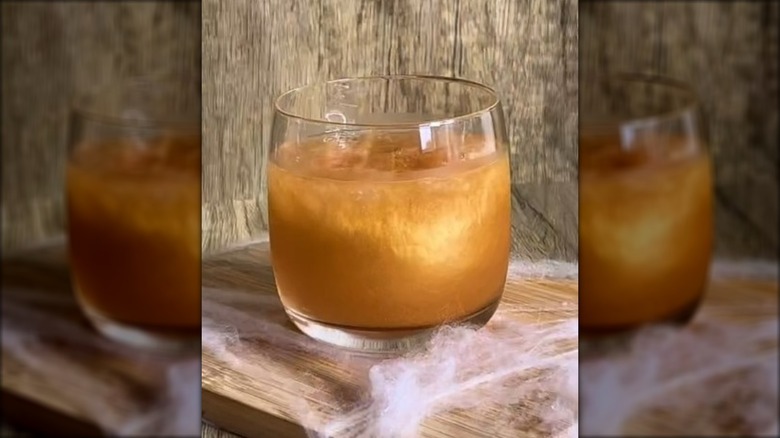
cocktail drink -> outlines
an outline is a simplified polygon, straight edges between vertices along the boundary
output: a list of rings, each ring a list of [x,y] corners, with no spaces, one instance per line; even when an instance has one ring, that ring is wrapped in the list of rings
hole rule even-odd
[[[430,88],[446,84],[455,93],[475,93],[474,107],[459,107],[444,98],[436,111],[427,110],[404,118],[419,121],[398,123],[400,108],[347,115],[341,124],[278,113],[276,125],[284,124],[286,134],[276,138],[268,168],[269,222],[272,262],[280,297],[290,318],[303,332],[323,341],[361,349],[382,350],[403,346],[445,323],[485,323],[491,317],[501,297],[507,272],[510,243],[510,169],[497,100],[491,90],[477,84],[440,78],[390,77],[345,80],[312,86],[291,92],[316,94],[333,86],[364,87],[384,83],[391,94],[405,90],[407,102]],[[281,97],[279,105],[286,107],[290,94]],[[302,128],[312,133],[306,137],[298,135]],[[371,117],[372,123],[361,123],[362,116]],[[349,103],[335,99],[330,106]]]
[[[603,103],[588,114],[582,114],[579,149],[580,171],[580,212],[579,255],[580,325],[582,333],[621,330],[661,321],[686,321],[693,314],[706,288],[713,241],[712,172],[692,94],[685,86],[663,79],[640,76],[620,76],[612,79],[591,104]]]
[[[419,139],[410,135],[387,135],[363,134],[346,147],[337,141],[317,138],[298,144],[282,145],[269,169],[270,212],[275,273],[283,300],[290,310],[309,318],[341,326],[370,330],[423,328],[466,318],[494,305],[500,297],[506,276],[509,247],[509,167],[506,154],[488,146],[483,138],[470,139],[476,157],[466,160],[448,160],[442,149],[428,153],[420,151]]]
[[[70,259],[75,292],[86,315],[101,332],[110,337],[127,343],[158,348],[171,348],[198,341],[200,330],[200,261],[201,249],[200,228],[201,144],[198,124],[177,126],[151,121],[108,120],[94,115],[77,114],[74,126],[73,148],[67,170],[67,203]]]

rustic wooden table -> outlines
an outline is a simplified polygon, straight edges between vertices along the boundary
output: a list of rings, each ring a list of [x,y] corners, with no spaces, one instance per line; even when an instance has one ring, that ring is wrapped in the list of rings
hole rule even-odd
[[[201,435],[202,438],[239,438],[239,436],[223,430],[215,426],[208,423],[209,422],[204,422],[202,426]]]
[[[264,320],[255,304],[249,304],[253,299],[265,300],[265,294],[275,295],[272,276],[262,267],[268,264],[265,243],[257,244],[214,256],[204,262],[204,286],[233,294],[237,311],[230,313],[239,318],[251,308],[255,319],[250,325],[259,324],[281,341],[277,344],[263,340],[263,335],[257,338],[256,347],[242,347],[243,359],[269,374],[254,374],[214,353],[211,345],[203,350],[203,408],[205,421],[202,427],[202,437],[234,437],[233,432],[249,437],[292,437],[305,436],[296,406],[305,398],[310,409],[318,410],[338,400],[338,394],[359,391],[362,386],[357,382],[348,362],[341,361],[331,366],[314,354],[282,346],[300,335],[284,334],[282,327]],[[726,322],[732,321],[747,326],[777,321],[778,281],[771,274],[772,263],[759,264],[760,269],[717,261],[714,276],[700,314]],[[576,316],[576,281],[550,281],[542,283],[515,277],[509,279],[504,301],[520,304],[525,308],[545,307],[552,309],[544,317],[557,318]],[[454,423],[448,423],[448,413],[423,423],[422,437],[484,436],[486,418],[460,413]],[[672,427],[663,414],[641,411],[642,422],[630,425],[651,434],[665,430],[659,426]],[[517,430],[499,429],[490,431],[490,436],[516,436]],[[236,324],[240,331],[249,329],[237,319],[224,324]],[[589,359],[597,359],[601,353],[589,351]],[[212,313],[212,304],[206,303],[204,309],[207,314]],[[325,391],[319,386],[327,381]]]
[[[368,372],[390,358],[362,355],[313,342],[290,325],[278,300],[271,267],[267,240],[212,255],[203,260],[203,283],[204,343],[202,353],[202,407],[204,419],[249,437],[305,437],[303,419],[314,412],[318,413],[309,427],[322,435],[343,409],[366,401]],[[574,321],[577,313],[576,265],[563,264],[549,279],[540,274],[518,274],[527,265],[513,264],[498,313],[485,330],[495,333],[508,326]],[[518,420],[524,416],[513,411],[518,407],[498,403],[489,413],[472,410],[446,412],[424,419],[420,436],[435,438],[454,436],[482,436],[476,431],[489,431],[495,437],[513,437],[522,431],[528,436],[545,436],[534,426]],[[499,419],[510,415],[519,419],[510,425],[499,425]],[[566,347],[568,352],[576,348],[576,334],[572,334]],[[227,341],[221,330],[228,325],[228,337],[242,339]],[[349,421],[336,427],[355,428]],[[555,271],[546,264],[534,265]]]

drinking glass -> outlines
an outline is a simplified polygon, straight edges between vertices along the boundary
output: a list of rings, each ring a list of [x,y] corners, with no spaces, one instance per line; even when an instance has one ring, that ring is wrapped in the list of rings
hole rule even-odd
[[[502,296],[510,251],[510,168],[502,108],[496,93],[486,86],[469,81],[440,77],[406,76],[383,76],[343,79],[309,85],[283,93],[277,100],[268,168],[269,235],[271,256],[278,292],[289,318],[306,335],[325,342],[361,350],[383,351],[406,348],[429,337],[433,329],[444,324],[457,323],[483,325],[491,318]]]
[[[200,223],[201,151],[199,90],[176,82],[158,80],[134,79],[105,88],[79,102],[71,116],[70,151],[67,169],[67,210],[70,259],[74,288],[82,310],[98,331],[110,338],[132,345],[160,349],[173,349],[199,343],[200,329]]]
[[[695,312],[706,288],[713,244],[713,178],[698,102],[694,92],[687,85],[668,78],[639,74],[617,74],[581,88],[579,156],[580,167],[579,290],[579,320],[582,334],[625,331],[645,324],[665,322],[687,322]]]

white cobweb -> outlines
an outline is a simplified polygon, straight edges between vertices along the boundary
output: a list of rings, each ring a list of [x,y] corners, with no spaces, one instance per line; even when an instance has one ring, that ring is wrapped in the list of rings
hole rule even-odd
[[[565,319],[553,320],[535,317],[552,309],[502,307],[482,331],[466,327],[448,327],[441,329],[425,347],[399,356],[371,356],[323,345],[290,328],[279,302],[273,297],[233,290],[203,288],[203,349],[248,378],[268,383],[270,392],[283,387],[290,405],[289,417],[304,425],[311,437],[378,438],[403,438],[419,436],[426,423],[441,413],[469,411],[469,418],[485,418],[480,424],[466,425],[471,435],[461,431],[459,436],[484,436],[509,437],[530,435],[572,437],[577,436],[577,335],[576,302],[564,311]],[[557,262],[521,263],[513,264],[512,274],[531,278],[576,276],[576,265]],[[317,377],[314,371],[303,372],[288,363],[284,356],[297,351],[296,361],[337,363],[341,377],[340,383],[332,383],[333,378]],[[526,323],[517,322],[516,313],[524,314]]]
[[[752,323],[738,324],[720,321],[718,312],[705,306],[691,325],[682,329],[660,328],[643,331],[622,351],[578,364],[576,303],[561,302],[555,309],[503,307],[483,330],[451,327],[441,330],[425,348],[397,357],[380,359],[322,345],[291,329],[277,299],[249,291],[204,289],[203,349],[241,373],[293,394],[290,416],[307,427],[311,436],[358,438],[403,438],[417,436],[433,423],[440,429],[449,421],[459,421],[460,436],[529,436],[626,435],[629,429],[643,435],[695,433],[712,436],[729,429],[743,435],[777,436],[777,300],[744,302],[743,312],[763,316]],[[168,358],[119,346],[98,336],[94,330],[70,317],[79,311],[71,296],[3,286],[2,337],[4,376],[9,362],[60,383],[59,390],[71,402],[71,409],[97,421],[109,435],[161,436],[196,436],[200,426],[200,361],[196,359]],[[511,278],[576,278],[577,266],[559,262],[514,262],[510,268]],[[713,278],[768,276],[777,281],[777,263],[715,263]],[[147,370],[129,379],[130,372],[112,369],[97,373],[87,357],[117,364],[130,356],[138,368]],[[302,357],[311,363],[327,361],[338,364],[336,377],[317,373],[299,362]],[[547,316],[552,309],[565,316],[553,321]],[[458,412],[470,412],[470,420],[458,419]],[[578,397],[583,401],[579,423]]]
[[[778,432],[778,339],[777,296],[768,296],[757,301],[746,296],[746,302],[739,304],[741,314],[754,316],[753,321],[746,323],[725,320],[712,308],[705,305],[687,327],[657,327],[644,329],[624,344],[591,356],[584,353],[580,363],[581,433],[588,436],[723,436],[727,435],[756,436],[777,436]],[[777,281],[777,264],[768,262],[715,262],[712,279],[754,278],[759,277]]]
[[[754,435],[777,435],[777,310],[768,309],[771,317],[759,323],[738,325],[724,323],[705,307],[689,327],[648,329],[639,333],[620,354],[605,355],[578,366],[576,306],[567,314],[565,301],[556,310],[567,317],[554,321],[534,322],[533,313],[541,314],[552,309],[502,307],[483,330],[458,327],[443,328],[424,348],[395,358],[373,359],[320,344],[289,328],[276,300],[235,290],[204,289],[203,348],[238,372],[274,387],[287,387],[291,418],[305,426],[312,437],[399,438],[420,436],[433,423],[441,431],[445,413],[457,419],[458,412],[469,411],[469,419],[459,418],[458,436],[553,436],[602,435],[715,434],[735,430]],[[311,385],[312,381],[328,382],[330,378],[310,376],[290,379],[271,364],[280,351],[295,352],[312,360],[337,363],[343,380],[355,382],[348,389],[342,384]],[[576,278],[578,266],[568,263],[515,261],[510,268],[510,280],[541,278]],[[712,279],[776,277],[776,264],[761,262],[715,262]],[[745,303],[745,310],[767,309],[767,303]],[[302,371],[289,367],[287,376],[296,376]],[[522,323],[511,316],[518,312],[525,314]],[[583,412],[577,408],[581,396]]]

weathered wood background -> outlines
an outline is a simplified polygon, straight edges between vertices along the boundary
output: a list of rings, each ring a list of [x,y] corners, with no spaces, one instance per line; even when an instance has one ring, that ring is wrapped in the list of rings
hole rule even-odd
[[[774,1],[756,2],[739,1],[641,2],[617,1],[604,2],[580,1],[580,90],[601,71],[637,71],[664,74],[690,83],[696,88],[708,120],[710,144],[716,167],[716,194],[717,252],[732,257],[759,257],[776,258],[778,250],[778,34],[780,3]]]
[[[132,75],[160,74],[200,75],[201,53],[201,10],[199,2],[12,2],[2,1],[2,249],[7,250],[35,243],[62,232],[64,223],[63,196],[67,141],[67,118],[71,102],[93,87]]]
[[[488,1],[480,0],[305,0],[299,1],[207,0],[203,1],[203,122],[204,126],[203,211],[204,249],[214,249],[262,232],[266,228],[265,159],[270,138],[274,98],[282,91],[314,81],[358,75],[419,73],[463,77],[491,85],[500,92],[506,115],[512,154],[515,204],[515,250],[535,258],[576,258],[577,206],[577,0]]]

